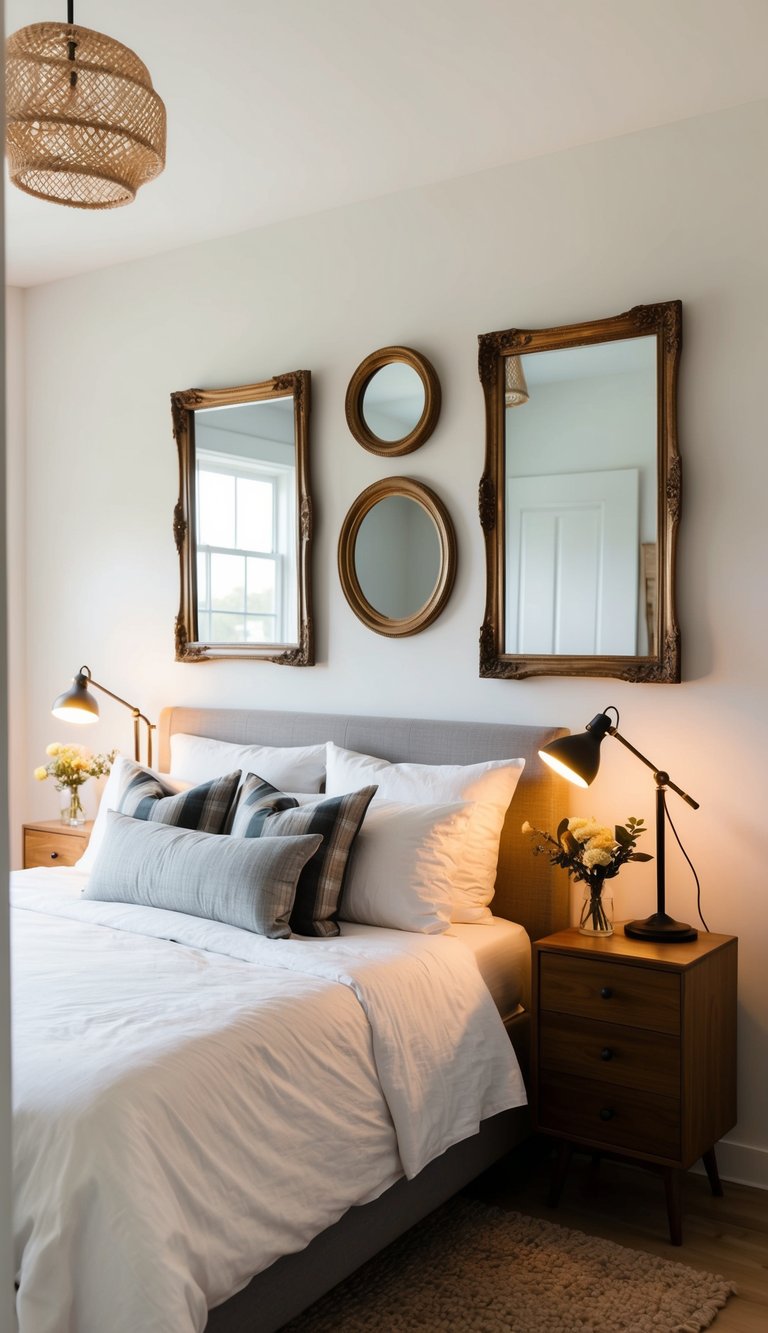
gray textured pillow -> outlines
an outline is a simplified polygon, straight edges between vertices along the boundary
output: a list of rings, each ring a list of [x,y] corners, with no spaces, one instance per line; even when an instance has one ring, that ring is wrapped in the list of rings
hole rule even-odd
[[[249,773],[241,786],[230,832],[234,838],[254,839],[312,834],[321,834],[321,845],[300,875],[290,922],[292,931],[301,935],[326,937],[340,934],[337,919],[350,851],[377,787],[371,786],[342,796],[320,798],[300,807],[294,797],[280,792],[259,776]]]
[[[215,920],[273,938],[290,936],[290,915],[301,870],[323,840],[317,835],[246,840],[182,829],[171,825],[135,819],[109,810],[106,832],[84,893],[83,898],[151,906]]]

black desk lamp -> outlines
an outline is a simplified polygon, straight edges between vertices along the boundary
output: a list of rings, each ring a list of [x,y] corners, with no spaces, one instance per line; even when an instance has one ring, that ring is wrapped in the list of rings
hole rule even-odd
[[[633,938],[656,941],[683,942],[697,938],[697,930],[689,925],[675,920],[665,912],[665,791],[669,787],[694,809],[699,809],[699,804],[670,780],[669,774],[659,769],[617,731],[619,716],[617,709],[610,707],[616,714],[616,727],[611,722],[607,710],[595,716],[588,725],[585,732],[556,740],[539,752],[540,757],[559,774],[576,785],[583,787],[590,785],[598,772],[600,761],[600,746],[607,733],[619,741],[644,764],[652,770],[656,787],[656,836],[657,910],[648,919],[632,921],[624,926],[625,934]]]
[[[147,765],[152,766],[152,737],[153,725],[139,709],[94,680],[88,666],[82,666],[69,689],[56,698],[52,707],[52,715],[63,721],[81,724],[95,723],[99,716],[99,708],[96,700],[89,691],[89,686],[98,689],[117,702],[130,709],[133,717],[134,729],[134,752],[136,761],[140,762],[140,732],[139,723],[144,722],[147,728]]]

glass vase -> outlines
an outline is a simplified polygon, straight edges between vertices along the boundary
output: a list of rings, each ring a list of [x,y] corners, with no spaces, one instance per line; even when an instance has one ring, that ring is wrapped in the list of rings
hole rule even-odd
[[[61,788],[61,823],[70,826],[78,826],[84,824],[86,820],[79,793],[79,786]]]
[[[596,937],[607,937],[613,934],[613,900],[611,895],[604,890],[596,890],[585,887],[578,928],[581,934]]]

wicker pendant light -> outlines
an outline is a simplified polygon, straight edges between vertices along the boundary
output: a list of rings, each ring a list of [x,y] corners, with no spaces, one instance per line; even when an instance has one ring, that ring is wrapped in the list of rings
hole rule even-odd
[[[520,356],[507,356],[505,360],[505,407],[514,407],[527,403],[529,396],[526,380]]]
[[[98,32],[74,25],[73,0],[69,0],[67,23],[38,23],[20,29],[6,41],[6,147],[11,181],[23,191],[52,202],[85,209],[113,208],[133,201],[139,187],[161,173],[165,164],[166,116],[163,102],[153,89],[149,70],[129,48]]]

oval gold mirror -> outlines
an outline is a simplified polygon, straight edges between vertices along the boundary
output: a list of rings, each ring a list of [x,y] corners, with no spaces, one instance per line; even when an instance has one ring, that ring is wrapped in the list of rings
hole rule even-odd
[[[373,453],[385,456],[397,456],[414,451],[428,439],[435,427],[439,416],[441,399],[439,380],[433,367],[426,357],[406,347],[393,346],[380,349],[365,359],[355,371],[347,389],[345,409],[349,428],[357,442]]]
[[[456,571],[456,544],[453,526],[443,503],[428,487],[407,477],[391,477],[373,484],[358,496],[348,512],[341,529],[338,552],[339,576],[347,602],[363,624],[376,632],[391,637],[404,637],[417,633],[432,623],[443,610],[452,588]]]

